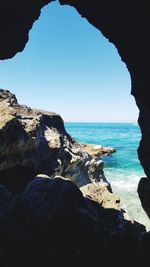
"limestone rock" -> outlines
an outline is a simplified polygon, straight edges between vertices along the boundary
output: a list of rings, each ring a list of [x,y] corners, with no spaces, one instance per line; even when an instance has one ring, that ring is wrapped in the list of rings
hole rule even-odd
[[[15,96],[10,91],[6,90],[0,89],[0,115],[1,113],[0,122],[0,183],[9,187],[11,191],[19,192],[36,175],[40,173],[53,177],[59,175],[71,180],[76,183],[79,187],[93,181],[99,181],[105,178],[103,171],[103,164],[100,160],[95,159],[85,151],[82,148],[65,130],[63,120],[58,114],[41,110],[33,109],[24,105],[19,105]]]
[[[88,197],[93,200],[100,204],[103,208],[108,208],[113,209],[120,210],[120,200],[118,196],[111,192],[110,191],[110,186],[108,183],[104,182],[98,182],[96,183],[88,184],[80,188],[81,192],[85,195],[84,196]]]
[[[100,145],[90,144],[80,143],[82,148],[89,154],[95,157],[99,157],[104,154],[110,154],[116,152],[116,149],[112,147],[105,147]]]

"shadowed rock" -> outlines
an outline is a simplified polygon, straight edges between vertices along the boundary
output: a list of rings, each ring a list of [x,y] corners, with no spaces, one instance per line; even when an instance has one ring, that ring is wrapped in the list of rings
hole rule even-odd
[[[150,179],[146,178],[143,177],[143,179],[142,177],[138,185],[138,194],[141,201],[142,206],[149,218],[150,218]]]
[[[123,259],[124,264],[137,264],[142,254],[140,247],[142,243],[143,237],[146,234],[144,226],[124,220],[122,214],[119,210],[107,209],[102,208],[97,202],[84,198],[81,192],[74,183],[59,178],[55,179],[39,178],[38,177],[29,183],[24,192],[15,196],[10,199],[10,195],[3,186],[3,200],[7,198],[7,205],[2,207],[0,230],[0,254],[1,266],[14,267],[25,266],[40,267],[46,267],[51,266],[56,267],[69,266],[78,267],[85,266],[92,267],[97,267],[101,265],[110,266],[120,266],[120,261]]]

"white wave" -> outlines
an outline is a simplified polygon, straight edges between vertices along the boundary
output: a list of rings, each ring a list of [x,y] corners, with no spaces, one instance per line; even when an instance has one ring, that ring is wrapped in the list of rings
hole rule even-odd
[[[131,192],[136,189],[140,179],[143,176],[136,173],[136,172],[129,175],[127,174],[125,175],[124,173],[120,172],[115,172],[105,171],[105,176],[106,174],[107,179],[116,190],[117,188],[117,191],[121,190],[127,191],[131,191]]]
[[[121,208],[122,208],[127,211],[131,219],[139,222],[140,223],[145,225],[148,232],[150,229],[150,223],[149,219],[146,214],[143,210],[141,206],[140,200],[139,200],[137,192],[137,188],[140,178],[144,175],[135,172],[128,175],[121,172],[105,171],[105,174],[112,187],[113,192],[119,196],[121,201]]]

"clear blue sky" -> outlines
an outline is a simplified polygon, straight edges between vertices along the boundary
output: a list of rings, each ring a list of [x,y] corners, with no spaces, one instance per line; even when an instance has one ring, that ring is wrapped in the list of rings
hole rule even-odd
[[[8,89],[16,95],[20,103],[58,113],[63,117],[64,121],[89,121],[93,122],[110,121],[137,121],[138,112],[133,98],[130,94],[131,86],[130,77],[127,68],[120,58],[115,47],[96,29],[78,14],[75,9],[67,6],[61,6],[55,2],[43,8],[40,18],[34,25],[30,33],[30,39],[23,52],[18,54],[11,60],[0,61],[0,88]]]

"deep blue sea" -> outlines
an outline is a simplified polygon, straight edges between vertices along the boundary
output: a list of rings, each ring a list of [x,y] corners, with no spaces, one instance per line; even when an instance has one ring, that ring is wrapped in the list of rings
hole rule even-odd
[[[121,207],[127,210],[130,218],[135,220],[143,224],[145,224],[148,230],[150,229],[150,223],[145,213],[142,209],[138,198],[137,191],[137,187],[140,177],[145,176],[142,168],[139,162],[137,154],[137,149],[141,137],[141,133],[139,127],[137,123],[72,123],[68,122],[70,123],[65,123],[66,131],[78,141],[80,142],[92,144],[99,144],[105,146],[110,146],[116,148],[116,153],[108,156],[103,156],[104,165],[104,169],[105,175],[107,179],[111,184],[114,193],[118,194],[121,200]]]

